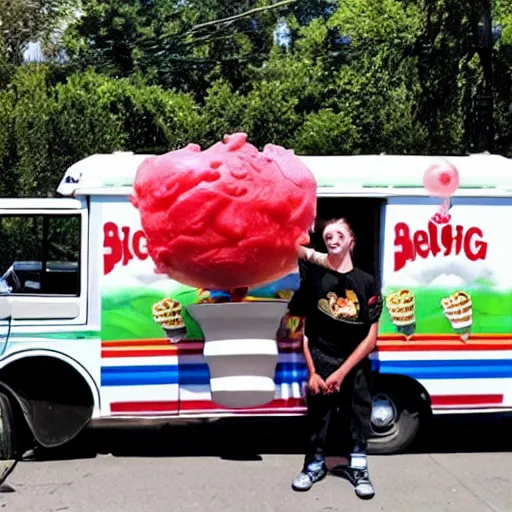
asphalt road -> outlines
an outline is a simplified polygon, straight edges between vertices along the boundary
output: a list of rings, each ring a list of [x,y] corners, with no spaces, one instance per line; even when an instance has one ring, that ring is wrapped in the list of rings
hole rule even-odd
[[[294,493],[289,485],[301,465],[301,429],[295,422],[274,422],[197,425],[138,431],[104,431],[92,433],[81,440],[80,449],[52,452],[50,460],[20,463],[7,480],[16,492],[0,494],[0,509],[15,512],[159,512],[188,511],[313,512],[361,511],[418,512],[508,512],[512,511],[512,420],[496,423],[442,421],[434,426],[426,438],[402,456],[370,456],[370,469],[377,493],[372,501],[360,501],[347,481],[331,475],[307,493]]]

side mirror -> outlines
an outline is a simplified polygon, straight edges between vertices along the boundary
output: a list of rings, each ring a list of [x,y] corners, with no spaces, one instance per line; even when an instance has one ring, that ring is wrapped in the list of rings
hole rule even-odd
[[[0,320],[4,320],[11,317],[11,292],[12,290],[4,279],[0,278]]]

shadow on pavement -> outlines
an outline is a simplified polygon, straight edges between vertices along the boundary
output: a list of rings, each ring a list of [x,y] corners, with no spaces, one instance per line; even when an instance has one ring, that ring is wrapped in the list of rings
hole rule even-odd
[[[159,427],[161,428],[103,429],[89,430],[69,445],[58,449],[37,451],[36,460],[62,460],[94,457],[99,454],[110,454],[120,457],[178,457],[211,456],[231,460],[260,461],[265,454],[302,454],[304,450],[305,430],[304,417],[294,418],[221,420],[209,423]],[[415,443],[407,449],[407,453],[467,453],[512,451],[512,418],[495,418],[471,416],[435,418]]]

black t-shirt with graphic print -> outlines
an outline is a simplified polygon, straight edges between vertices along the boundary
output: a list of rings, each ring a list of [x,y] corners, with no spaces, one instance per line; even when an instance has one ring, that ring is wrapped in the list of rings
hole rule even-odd
[[[382,298],[380,289],[374,277],[358,268],[346,273],[342,273],[305,261],[299,261],[301,281],[300,288],[295,292],[289,305],[290,315],[305,317],[305,333],[308,338],[310,347],[337,358],[347,358],[367,335],[372,324],[378,321],[382,312]]]

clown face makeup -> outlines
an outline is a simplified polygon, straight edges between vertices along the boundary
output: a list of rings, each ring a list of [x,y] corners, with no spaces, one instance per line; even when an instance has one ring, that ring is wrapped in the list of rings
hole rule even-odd
[[[352,249],[354,241],[349,229],[342,223],[334,223],[329,225],[324,229],[323,238],[329,254],[338,256],[347,254]]]

